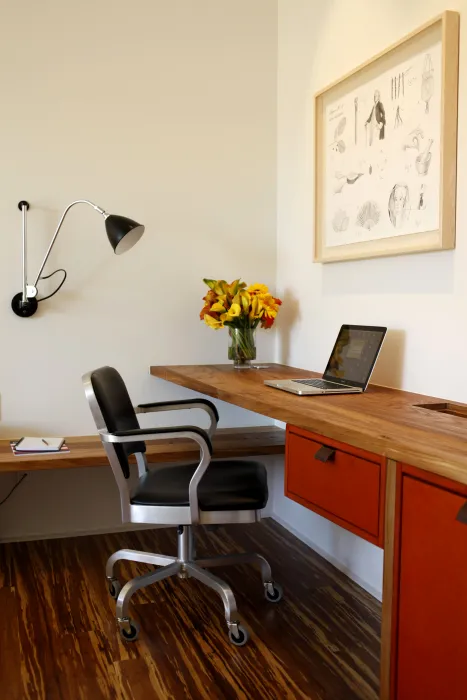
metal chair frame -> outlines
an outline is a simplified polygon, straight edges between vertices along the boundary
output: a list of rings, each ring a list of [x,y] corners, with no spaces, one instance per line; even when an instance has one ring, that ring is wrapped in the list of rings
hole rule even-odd
[[[217,411],[214,404],[204,399],[146,404],[133,407],[136,414],[187,409],[203,409],[210,415],[210,426],[206,432],[197,427],[190,431],[190,425],[177,431],[160,428],[144,429],[116,434],[108,431],[94,391],[91,379],[93,372],[88,372],[83,378],[85,393],[119,490],[122,522],[173,526],[177,526],[177,555],[173,556],[123,549],[116,552],[109,558],[106,567],[106,575],[111,595],[116,599],[116,616],[121,635],[125,640],[132,641],[138,637],[138,626],[129,616],[129,606],[132,595],[141,588],[175,575],[181,578],[193,577],[217,592],[222,599],[230,641],[240,646],[248,640],[249,634],[247,628],[242,625],[239,618],[234,594],[226,583],[206,569],[220,566],[254,564],[260,568],[266,600],[277,603],[282,597],[282,588],[273,581],[270,567],[265,558],[256,553],[231,554],[212,558],[196,559],[193,526],[258,522],[261,518],[261,510],[200,511],[198,499],[198,486],[211,462],[211,452],[210,439],[217,428]],[[193,439],[200,447],[200,461],[189,483],[189,506],[157,506],[132,504],[129,481],[124,475],[115,447],[126,442],[173,439]],[[122,588],[115,574],[115,566],[122,559],[161,567],[156,570],[130,580]],[[148,470],[146,455],[139,451],[135,456],[140,479]]]

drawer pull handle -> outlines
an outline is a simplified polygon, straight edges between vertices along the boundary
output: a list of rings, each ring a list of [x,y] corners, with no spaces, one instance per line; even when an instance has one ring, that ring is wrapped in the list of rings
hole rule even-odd
[[[324,463],[331,462],[335,461],[334,460],[336,450],[326,446],[321,446],[317,451],[315,455],[315,459]]]
[[[467,500],[466,502],[460,509],[457,515],[456,519],[460,522],[467,525]]]

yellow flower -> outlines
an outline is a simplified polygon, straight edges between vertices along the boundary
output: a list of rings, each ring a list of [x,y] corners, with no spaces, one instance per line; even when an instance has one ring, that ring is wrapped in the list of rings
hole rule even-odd
[[[279,308],[282,303],[280,299],[274,297],[270,294],[266,294],[268,295],[264,295],[263,300],[264,311],[261,322],[261,326],[264,328],[271,328],[277,315]]]
[[[251,293],[252,294],[267,294],[269,290],[268,291],[268,286],[258,283],[254,283],[256,284],[251,285],[247,288],[247,292]]]
[[[259,325],[263,328],[270,328],[274,322],[281,304],[281,300],[272,296],[266,284],[255,283],[249,286],[238,278],[229,283],[222,279],[218,280],[206,278],[203,280],[208,287],[208,293],[203,297],[204,305],[200,313],[200,319],[204,320],[207,325],[215,329],[223,328],[225,324],[232,326],[239,324],[246,325],[255,328]]]
[[[241,312],[241,308],[239,304],[233,302],[229,310],[225,313],[221,315],[221,321],[225,323],[226,321],[228,322],[239,316]]]
[[[260,318],[262,316],[263,306],[260,296],[256,295],[252,297],[251,304],[251,309],[248,317],[252,320]]]
[[[213,317],[208,314],[205,314],[204,319],[205,323],[210,327],[215,329],[219,329],[224,327],[224,325],[222,321]]]
[[[213,312],[218,313],[225,313],[226,310],[224,306],[219,302],[217,302],[212,305],[210,310]]]
[[[247,291],[241,290],[234,296],[233,303],[240,305],[243,312],[247,314],[249,312],[250,308],[251,299],[250,295]]]
[[[216,280],[205,278],[203,278],[203,282],[212,290],[214,290],[215,285],[216,287],[217,282]]]
[[[225,280],[215,280],[204,278],[203,280],[208,287],[217,295],[227,294],[229,286]]]
[[[238,279],[233,281],[229,286],[228,284],[228,292],[233,298],[237,293],[238,291],[245,288],[247,284],[239,282],[241,281]]]
[[[229,315],[233,317],[237,317],[241,314],[241,309],[240,305],[236,303],[232,303],[232,304],[228,312]]]

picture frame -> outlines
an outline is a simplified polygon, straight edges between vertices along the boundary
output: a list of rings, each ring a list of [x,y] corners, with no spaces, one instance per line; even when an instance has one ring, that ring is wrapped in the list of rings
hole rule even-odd
[[[314,98],[315,116],[315,163],[314,262],[325,263],[455,248],[457,156],[457,130],[459,35],[459,13],[447,10],[317,93]]]

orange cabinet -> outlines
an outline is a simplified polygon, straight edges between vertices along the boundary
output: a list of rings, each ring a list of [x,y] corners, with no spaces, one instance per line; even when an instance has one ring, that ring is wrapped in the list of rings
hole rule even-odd
[[[398,476],[395,565],[395,594],[393,606],[392,671],[392,700],[467,700],[467,525],[456,519],[462,508],[466,516],[467,487],[403,465]]]
[[[375,544],[382,546],[384,502],[385,464],[379,456],[327,439],[293,426],[287,426],[285,495],[290,498]]]

